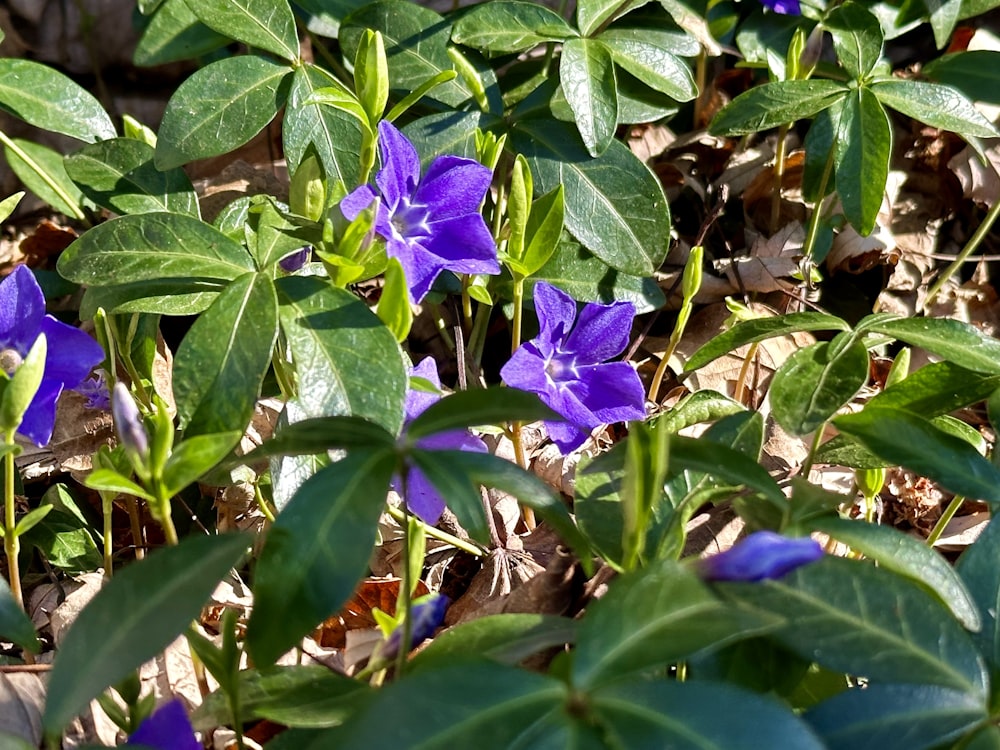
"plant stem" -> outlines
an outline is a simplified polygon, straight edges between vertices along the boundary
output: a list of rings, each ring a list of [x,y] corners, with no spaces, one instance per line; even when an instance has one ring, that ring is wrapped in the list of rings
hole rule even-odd
[[[103,523],[103,550],[104,580],[111,580],[113,573],[112,519],[113,507],[113,494],[109,492],[100,492],[102,505]]]
[[[16,470],[14,453],[11,449],[14,445],[14,430],[5,433],[5,445],[8,449],[4,456],[4,548],[8,563],[9,581],[11,592],[18,606],[23,610],[24,606],[19,567],[19,540],[16,534],[16,504],[14,479]]]
[[[823,434],[827,425],[825,422],[816,429],[810,448],[809,452],[801,468],[800,472],[801,476],[807,480],[815,459],[815,455],[822,441]]]
[[[943,533],[945,528],[955,515],[965,500],[965,496],[956,495],[951,500],[931,531],[927,538],[926,543],[929,547],[933,547]]]
[[[923,310],[926,312],[949,278],[955,274],[961,266],[978,247],[987,234],[991,231],[992,227],[1000,213],[1000,201],[995,201],[980,225],[955,259],[938,277],[930,288],[924,301]]]
[[[86,217],[77,205],[76,200],[67,194],[63,188],[56,182],[52,178],[45,169],[34,160],[0,129],[0,144],[4,145],[27,164],[58,197],[66,203],[66,208],[70,209],[72,218],[83,222]]]
[[[260,490],[259,484],[256,482],[253,484],[255,501],[268,522],[272,524],[274,523],[276,519],[275,515],[271,510],[266,500],[263,496]]]
[[[814,250],[826,195],[827,186],[834,167],[835,155],[835,149],[831,147],[821,178],[817,198],[811,215],[803,248],[803,256],[811,260],[814,258]]]
[[[775,152],[774,183],[771,206],[770,229],[772,233],[777,232],[780,218],[781,197],[786,149],[787,136],[789,129],[789,124],[785,124],[779,127]]]
[[[484,556],[484,551],[479,547],[468,541],[459,538],[449,533],[434,526],[428,525],[418,519],[418,522],[424,526],[424,532],[429,536],[439,540],[478,557]],[[408,517],[404,512],[397,508],[393,507],[388,507],[387,511],[389,515],[402,524],[406,522]]]
[[[401,575],[399,595],[398,599],[399,607],[404,613],[402,637],[396,656],[394,679],[399,680],[404,674],[412,637],[412,600],[410,586],[410,562],[409,511],[406,499],[407,472],[400,473],[401,478],[400,497],[404,499],[400,506],[403,516],[401,523],[403,532],[402,543],[402,558],[404,563]]]

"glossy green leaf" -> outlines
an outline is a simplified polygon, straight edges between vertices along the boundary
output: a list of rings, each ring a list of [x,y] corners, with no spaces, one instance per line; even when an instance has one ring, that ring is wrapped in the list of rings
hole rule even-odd
[[[295,70],[282,125],[282,139],[290,171],[294,173],[302,161],[310,145],[314,146],[325,170],[328,188],[332,188],[338,181],[351,190],[358,184],[360,170],[361,126],[355,118],[333,107],[303,104],[319,89],[336,85],[336,81],[329,73],[317,66],[307,63]]]
[[[230,38],[214,31],[200,22],[185,0],[163,0],[152,16],[137,43],[132,58],[137,66],[152,66],[200,57],[229,44]]]
[[[102,308],[109,313],[151,313],[171,315],[194,315],[204,311],[225,287],[226,282],[203,279],[155,279],[102,287],[89,287],[85,289],[80,308],[80,319],[88,320],[93,318],[98,308]]]
[[[935,43],[938,49],[942,49],[948,45],[952,35],[959,20],[963,4],[961,0],[925,0],[925,4],[930,12],[930,24],[934,35]]]
[[[997,137],[998,132],[989,120],[977,110],[969,100],[955,89],[944,85],[898,78],[892,78],[871,83],[870,91],[885,105],[928,125],[957,133],[964,136]]]
[[[823,22],[824,26],[831,34],[837,59],[851,77],[859,81],[869,74],[881,56],[883,39],[883,32],[878,20],[872,13],[859,3],[851,1],[836,7],[827,14]]]
[[[690,568],[674,561],[658,561],[639,571],[616,579],[604,596],[590,606],[580,625],[571,673],[572,682],[579,689],[588,690],[620,680],[631,673],[645,671],[680,660],[699,651],[766,631],[776,624],[776,620],[764,614],[747,616],[722,602],[705,586]]]
[[[37,394],[45,373],[48,348],[47,336],[43,333],[35,339],[20,365],[3,385],[2,394],[0,394],[0,428],[5,433],[10,433],[19,428],[26,412]]]
[[[836,187],[846,217],[861,235],[868,235],[873,230],[879,210],[882,205],[892,148],[892,133],[887,113],[874,95],[867,88],[858,88],[851,91],[845,99],[840,115],[836,146]]]
[[[421,670],[445,666],[450,662],[477,657],[490,659],[504,664],[515,665],[537,652],[574,642],[578,622],[569,618],[538,614],[507,613],[487,616],[461,623],[442,632],[411,658],[410,669]]]
[[[526,157],[535,180],[536,192],[546,193],[562,184],[565,191],[565,226],[586,248],[612,268],[637,276],[651,275],[661,264],[668,248],[670,213],[661,185],[644,164],[640,161],[621,142],[614,141],[599,158],[590,158],[570,125],[546,119],[519,123],[511,134],[514,148]]]
[[[384,506],[389,482],[395,470],[393,454],[383,450],[360,449],[318,472],[305,482],[271,527],[256,569],[254,588],[255,606],[248,625],[247,644],[256,665],[270,665],[327,617],[335,613],[348,599],[366,571],[375,541],[378,519]]]
[[[312,416],[349,414],[370,419],[395,435],[401,429],[407,377],[402,354],[393,335],[364,304],[348,291],[331,286],[325,279],[314,277],[290,276],[275,281],[279,296],[281,328],[290,345],[298,379],[299,399],[307,414]]]
[[[796,332],[822,330],[845,331],[850,330],[848,323],[838,317],[824,313],[804,312],[764,318],[757,318],[739,323],[716,336],[690,356],[684,368],[687,373],[697,369],[745,344],[791,334]]]
[[[952,743],[961,736],[987,720],[987,710],[982,697],[962,691],[934,685],[869,685],[863,690],[857,688],[845,691],[822,703],[805,714],[804,718],[820,736],[829,750],[920,750],[943,747],[956,747]]]
[[[996,563],[996,551],[1000,542],[1000,523],[992,520],[973,545],[968,548],[959,559],[956,568],[975,602],[982,621],[982,627],[972,636],[995,674],[1000,664],[1000,581],[1000,567]]]
[[[452,456],[455,451],[437,451],[414,449],[408,452],[408,463],[421,472],[426,480],[430,482],[454,513],[461,527],[467,531],[471,539],[487,548],[490,543],[489,525],[479,485],[467,474],[453,463]]]
[[[96,570],[102,566],[103,562],[102,556],[89,529],[72,515],[54,509],[47,516],[21,537],[22,545],[28,544],[36,547],[49,565],[58,570],[72,574],[78,574]]]
[[[242,432],[233,432],[197,435],[175,445],[163,468],[162,480],[167,495],[176,495],[210,471],[221,462],[240,440]]]
[[[577,468],[574,486],[574,515],[581,530],[595,549],[605,559],[621,565],[623,558],[623,529],[624,525],[621,495],[625,472],[625,455],[624,444],[620,444],[609,451],[602,453],[596,458],[582,455]],[[655,515],[663,507],[654,510]]]
[[[682,682],[659,680],[655,681],[632,681],[597,690],[592,699],[593,710],[603,727],[610,746],[623,748],[656,747],[678,750],[702,750],[706,748],[724,748],[728,750],[759,750],[766,747],[802,750],[823,750],[824,746],[801,719],[777,701],[728,685],[694,681]]]
[[[868,678],[869,683],[904,683],[940,685],[986,697],[988,680],[983,660],[965,630],[933,596],[901,576],[866,563],[828,556],[822,560],[799,568],[781,579],[749,584],[721,583],[718,587],[726,597],[759,611],[785,618],[785,623],[772,632],[772,637],[801,655],[829,669]]]
[[[269,365],[278,327],[277,301],[272,280],[265,274],[246,274],[229,285],[194,323],[182,342],[174,358],[173,383],[179,425],[189,436],[234,431],[243,432],[249,422]]]
[[[733,399],[716,391],[702,390],[689,394],[679,401],[672,409],[654,417],[654,421],[664,423],[664,427],[667,431],[675,433],[684,428],[696,424],[715,421],[721,418],[746,411],[746,407]]]
[[[646,4],[650,0],[580,0],[577,4],[577,23],[581,33],[585,36],[591,36],[603,26],[632,10]]]
[[[916,415],[899,410],[879,408],[866,408],[862,412],[836,418],[833,423],[840,431],[850,435],[890,465],[904,466],[939,483],[945,488],[957,494],[991,503],[1000,503],[1000,470],[985,458],[968,442],[945,431]],[[905,442],[900,440],[901,434],[906,436]]]
[[[1000,728],[993,724],[988,724],[973,732],[963,739],[963,750],[1000,750]]]
[[[171,279],[176,284],[182,280],[195,287],[204,279],[230,281],[254,269],[253,262],[243,247],[208,225],[190,216],[165,213],[152,213],[125,216],[103,223],[87,231],[60,255],[58,266],[59,274],[76,283],[100,286],[112,280],[117,285],[129,282]],[[192,291],[181,282],[177,292]]]
[[[155,501],[154,497],[141,486],[131,479],[113,470],[104,468],[100,468],[92,470],[83,481],[84,486],[100,491],[129,495],[150,501]]]
[[[179,545],[159,550],[119,571],[83,610],[64,637],[52,670],[42,724],[48,736],[57,737],[67,723],[108,686],[113,685],[159,653],[197,617],[203,605],[219,581],[240,558],[250,543],[250,538],[238,533],[214,536],[194,535],[181,541]]]
[[[407,281],[401,264],[397,258],[389,258],[384,274],[382,290],[376,311],[379,318],[391,332],[396,340],[401,343],[405,341],[409,334],[413,321],[413,310],[411,306]]]
[[[525,230],[525,248],[521,261],[525,271],[529,276],[535,274],[551,259],[558,247],[564,229],[565,206],[564,189],[560,186],[532,202]]]
[[[912,346],[920,347],[965,368],[979,373],[1000,374],[1000,341],[969,324],[958,320],[943,318],[893,318],[884,319],[866,326],[867,331],[886,334]]]
[[[578,130],[590,155],[595,157],[604,153],[614,136],[618,120],[615,72],[610,51],[601,41],[582,38],[571,38],[564,42],[560,62],[559,72],[564,94],[574,115]]]
[[[475,389],[456,392],[434,403],[408,424],[406,432],[411,442],[431,434],[483,425],[496,425],[514,421],[530,422],[541,420],[561,420],[560,416],[543,404],[535,394],[512,388],[493,387],[485,389]]]
[[[292,252],[297,251],[309,244],[319,233],[312,228],[295,223],[280,212],[272,201],[267,201],[249,214],[247,222],[244,226],[244,234],[248,246],[259,269],[267,269]]]
[[[4,156],[8,165],[28,190],[66,216],[75,217],[80,215],[80,206],[83,202],[83,194],[67,174],[61,154],[46,146],[18,138],[12,140],[21,153],[16,152],[8,145],[4,145]],[[53,181],[61,191],[61,194],[48,183]]]
[[[769,397],[774,418],[783,428],[796,435],[809,434],[828,420],[842,407],[851,401],[868,380],[869,364],[867,351],[863,344],[857,341],[846,347],[838,348],[827,342],[816,343],[798,350],[778,369],[772,380]]]
[[[298,60],[298,39],[293,15],[287,0],[187,0],[187,5],[202,23],[219,33],[248,45],[268,51],[291,62]]]
[[[981,622],[976,603],[951,564],[925,543],[891,527],[836,518],[826,518],[813,521],[813,528],[826,534],[874,560],[883,568],[893,571],[912,580],[928,589],[940,599],[967,630],[975,632],[980,630]]]
[[[369,691],[364,683],[347,677],[318,664],[299,664],[261,669],[242,670],[238,673],[241,720],[247,722],[263,719],[295,727],[323,727],[336,726],[353,713],[357,701],[368,696]],[[221,725],[232,724],[229,697],[220,689],[208,695],[192,715],[191,720],[195,730],[208,731]]]
[[[9,57],[0,59],[0,108],[36,127],[70,136],[87,143],[115,137],[116,133],[111,119],[96,98],[68,77],[46,65],[25,59]]]
[[[402,0],[376,0],[344,18],[340,30],[340,41],[345,57],[354,60],[361,35],[366,28],[382,33],[389,65],[390,87],[394,92],[405,94],[441,72],[455,69],[447,50],[452,27],[442,16],[430,9]],[[428,98],[455,107],[472,98],[474,94],[460,76],[430,91]]]
[[[732,136],[755,133],[816,115],[820,111],[828,108],[848,93],[848,89],[838,82],[820,79],[794,80],[768,83],[754,88],[738,96],[717,114],[710,125],[710,131],[715,134]]]
[[[646,37],[650,35],[631,29],[619,29],[613,28],[601,34],[599,39],[610,51],[614,62],[626,70],[644,83],[680,102],[688,101],[697,95],[697,88],[688,64],[678,57],[673,48],[659,44]]]
[[[168,101],[159,132],[155,155],[156,168],[166,170],[180,166],[190,161],[226,153],[244,144],[260,132],[275,116],[284,104],[293,72],[290,67],[261,56],[249,55],[221,59],[200,69],[182,83]]]
[[[9,218],[16,208],[20,201],[25,195],[25,191],[18,191],[0,201],[0,224]]]
[[[25,613],[24,609],[16,601],[6,580],[0,576],[0,635],[33,653],[39,653],[39,644],[34,625]]]
[[[924,65],[920,72],[933,82],[950,86],[958,90],[971,100],[1000,104],[1000,52],[993,50],[969,50],[945,55]]]
[[[805,140],[806,155],[803,176],[803,198],[814,203],[835,189],[834,175],[826,173],[828,160],[836,157],[836,135],[840,126],[840,119],[848,97],[844,98],[817,114],[810,127]],[[821,187],[824,187],[824,196],[819,195]]]
[[[743,485],[774,501],[782,501],[784,496],[780,488],[767,471],[755,460],[732,448],[717,442],[674,435],[671,438],[671,472],[682,469],[699,471],[734,484]]]
[[[867,403],[869,407],[902,409],[928,418],[954,411],[984,400],[1000,386],[1000,373],[986,373],[971,371],[949,361],[927,363],[902,380],[878,394]]]
[[[87,197],[98,205],[120,214],[163,212],[189,215],[199,219],[198,199],[191,182],[181,168],[161,172],[153,164],[154,149],[146,143],[130,138],[116,138],[87,146],[66,157],[64,164],[67,173]]]
[[[575,30],[559,15],[545,6],[519,0],[494,0],[493,2],[476,5],[456,21],[452,31],[452,40],[457,43],[480,50],[495,52],[518,52],[530,49],[548,41],[562,41],[576,35]]]

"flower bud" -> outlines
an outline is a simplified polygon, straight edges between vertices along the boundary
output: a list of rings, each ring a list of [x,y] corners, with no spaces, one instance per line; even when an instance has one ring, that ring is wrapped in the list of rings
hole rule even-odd
[[[127,387],[122,382],[117,382],[112,390],[111,406],[114,425],[120,442],[132,460],[142,462],[148,454],[149,444],[148,436],[139,411]]]
[[[818,560],[824,553],[820,544],[809,537],[789,538],[770,531],[758,531],[745,538],[728,550],[697,562],[697,569],[702,578],[711,581],[730,581],[749,582],[780,578],[798,567]]]
[[[410,645],[407,651],[415,645],[432,636],[437,628],[443,621],[447,607],[450,602],[448,597],[437,593],[414,602],[410,612],[412,620]],[[379,655],[386,660],[394,659],[398,653],[403,635],[403,624],[394,629],[386,641]]]

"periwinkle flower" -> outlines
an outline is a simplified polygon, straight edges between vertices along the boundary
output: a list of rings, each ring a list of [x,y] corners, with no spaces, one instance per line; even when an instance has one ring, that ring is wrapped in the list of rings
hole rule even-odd
[[[407,473],[404,499],[409,510],[426,523],[433,525],[438,521],[446,505],[445,500],[419,468],[410,467]],[[416,447],[429,450],[462,450],[476,452],[487,452],[487,447],[483,441],[464,430],[455,430],[425,436],[416,441]],[[405,403],[405,422],[409,423],[439,399],[441,395],[411,388],[407,393]],[[438,390],[441,385],[434,358],[427,357],[409,371],[411,376],[427,380]]]
[[[447,596],[439,594],[432,594],[413,603],[411,610],[411,633],[410,644],[407,651],[433,635],[435,631],[442,623],[450,600]],[[379,651],[379,656],[384,659],[391,660],[398,654],[403,635],[404,626],[400,625],[393,630],[382,647]]]
[[[509,386],[537,394],[544,403],[563,417],[566,422],[545,422],[549,436],[564,454],[581,446],[595,427],[613,422],[645,419],[645,393],[638,375],[627,362],[606,362],[621,353],[627,345],[635,310],[632,302],[588,303],[577,317],[577,304],[568,294],[545,282],[538,282],[534,287],[534,302],[540,331],[535,338],[521,345],[501,370],[501,378]]]
[[[0,283],[0,365],[8,375],[12,375],[40,335],[44,334],[47,342],[47,353],[41,384],[23,417],[17,431],[38,446],[45,446],[51,438],[55,420],[57,401],[63,390],[76,388],[104,358],[104,352],[100,345],[86,333],[46,314],[44,296],[32,272],[25,265],[20,265]]]
[[[821,545],[810,537],[790,538],[767,530],[754,532],[726,551],[697,561],[697,569],[705,580],[748,582],[780,578],[797,568],[820,559],[824,553]]]
[[[74,389],[82,396],[86,399],[85,405],[87,409],[106,411],[111,408],[110,393],[103,372],[98,370]]]
[[[293,273],[299,270],[310,260],[312,253],[312,246],[305,246],[297,251],[285,256],[278,261],[279,268],[288,273]]]
[[[799,0],[761,0],[762,5],[767,8],[776,13],[786,15],[801,15],[801,8]]]
[[[120,443],[133,462],[143,463],[148,452],[149,440],[141,415],[127,387],[120,381],[114,385],[111,398],[111,407],[114,426]]]
[[[202,745],[195,736],[194,731],[182,702],[178,699],[173,699],[157,709],[141,723],[134,733],[130,735],[125,747],[143,746],[160,750],[201,750]]]
[[[492,179],[492,171],[476,161],[459,156],[447,155],[436,158],[421,180],[419,157],[412,143],[390,123],[382,120],[378,127],[380,153],[382,166],[375,179],[378,192],[366,184],[358,188],[341,200],[340,208],[346,218],[352,220],[378,199],[374,226],[375,232],[385,239],[387,256],[398,259],[404,271],[413,302],[421,302],[442,270],[468,274],[496,274],[500,271],[495,243],[479,209]]]

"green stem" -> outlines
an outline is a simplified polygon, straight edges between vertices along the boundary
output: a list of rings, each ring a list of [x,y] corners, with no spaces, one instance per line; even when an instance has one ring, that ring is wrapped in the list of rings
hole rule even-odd
[[[82,221],[87,218],[77,205],[77,200],[68,195],[59,184],[55,182],[45,169],[34,160],[0,129],[0,144],[4,145],[27,164],[58,197],[66,203],[66,207],[71,210],[72,218]]]
[[[255,501],[268,522],[272,524],[274,523],[276,519],[275,515],[271,510],[266,500],[263,496],[260,490],[259,484],[256,482],[253,484]]]
[[[113,529],[112,524],[113,502],[113,494],[109,492],[101,492],[100,495],[102,503],[103,525],[103,553],[104,575],[104,580],[111,580],[113,573],[113,552],[112,537]]]
[[[475,556],[481,557],[485,554],[483,549],[468,541],[464,540],[434,526],[428,525],[417,519],[419,523],[423,525],[425,534],[430,537],[446,543]],[[393,507],[389,507],[387,511],[389,515],[401,524],[405,523],[408,517],[404,512],[397,508]]]
[[[816,429],[810,448],[809,452],[800,470],[800,475],[807,480],[815,459],[815,456],[821,444],[824,431],[827,423],[824,423]]]
[[[406,486],[408,478],[405,471],[401,473],[401,481],[400,496],[403,500],[401,507],[403,518],[401,525],[403,531],[402,544],[402,559],[404,563],[401,575],[399,595],[398,599],[399,607],[404,613],[402,638],[397,652],[394,679],[398,680],[402,678],[406,665],[412,637],[412,600],[410,582],[410,564],[409,511],[406,501]]]
[[[513,354],[519,347],[521,343],[523,315],[523,307],[524,279],[517,275],[514,276],[513,296],[513,303],[514,307],[513,311],[511,353]]]
[[[780,218],[781,197],[784,169],[787,136],[789,129],[789,124],[784,124],[779,127],[775,152],[774,182],[771,206],[770,229],[772,233],[777,232]]]
[[[492,307],[488,305],[480,304],[477,309],[475,320],[466,345],[468,361],[472,363],[478,375],[482,360],[482,356],[485,346],[486,335]]]
[[[1000,201],[996,201],[990,208],[984,219],[968,242],[952,263],[940,274],[928,291],[923,306],[924,312],[928,310],[933,301],[944,285],[960,268],[978,247],[987,234],[991,231],[992,227],[1000,213]]]
[[[803,256],[811,260],[814,255],[814,249],[818,235],[820,220],[822,216],[827,186],[834,167],[835,157],[835,148],[830,148],[818,189],[818,196],[813,208],[803,248]]]
[[[951,500],[931,531],[927,538],[926,543],[929,547],[933,547],[943,533],[945,528],[955,515],[965,500],[965,496],[956,495]]]
[[[8,450],[4,457],[4,548],[8,563],[9,581],[11,592],[19,607],[23,610],[24,606],[19,567],[19,540],[16,534],[16,509],[15,486],[14,478],[16,469],[14,451],[9,449],[14,445],[14,430],[8,430],[5,435],[5,444]]]

